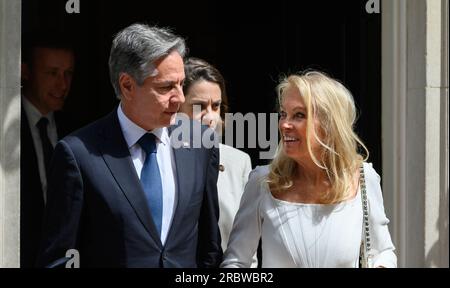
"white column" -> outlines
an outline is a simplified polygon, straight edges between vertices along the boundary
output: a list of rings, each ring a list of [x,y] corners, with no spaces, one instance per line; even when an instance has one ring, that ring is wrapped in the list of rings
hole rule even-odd
[[[19,267],[19,245],[20,189],[20,56],[21,34],[21,1],[0,0],[0,267]]]
[[[449,0],[441,0],[441,60],[441,75],[440,96],[440,118],[441,116],[440,144],[440,200],[439,204],[440,216],[438,223],[439,235],[439,267],[449,267],[449,132],[449,64],[449,40]]]
[[[448,0],[401,0],[397,1],[383,0],[382,5],[382,118],[383,186],[387,213],[391,220],[391,230],[397,249],[400,267],[448,267],[448,137],[447,133],[448,125],[448,109],[441,107],[448,104],[448,84],[444,83],[448,77],[448,68],[442,69],[448,58],[448,46],[445,41],[448,30],[448,10],[442,10],[448,4]]]
[[[445,46],[444,37],[449,37],[443,34],[444,30],[448,31],[443,24],[445,14],[441,12],[445,1],[437,0],[428,1],[426,13],[427,20],[426,49],[426,103],[425,110],[426,119],[425,156],[426,161],[425,190],[425,256],[426,266],[431,267],[440,267],[445,261],[444,257],[448,258],[448,247],[447,253],[443,254],[441,242],[443,234],[440,233],[443,221],[447,223],[447,238],[448,236],[448,203],[446,213],[442,208],[441,202],[446,198],[448,199],[448,191],[441,191],[442,164],[443,156],[441,148],[441,137],[446,136],[441,134],[442,130],[440,125],[444,125],[441,107],[442,101],[446,101],[442,92],[449,89],[444,87],[447,80],[442,79],[444,66],[448,63],[443,63],[445,56]]]
[[[406,245],[406,225],[403,224],[406,218],[406,185],[405,150],[400,148],[405,146],[406,106],[406,33],[407,28],[406,17],[406,2],[402,0],[397,1],[386,0],[382,1],[382,161],[383,165],[382,170],[383,187],[385,207],[388,218],[391,219],[390,230],[393,240],[396,246],[399,265],[403,266],[406,261],[403,249]]]

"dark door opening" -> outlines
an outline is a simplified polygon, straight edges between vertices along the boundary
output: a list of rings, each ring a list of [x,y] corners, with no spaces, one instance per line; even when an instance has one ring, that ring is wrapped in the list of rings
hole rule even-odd
[[[80,1],[80,14],[70,14],[65,11],[66,0],[50,0],[44,1],[22,0],[22,29],[25,34],[36,29],[57,29],[72,36],[76,44],[77,60],[73,87],[65,109],[72,117],[74,127],[80,127],[108,113],[117,103],[109,79],[107,62],[112,38],[117,31],[134,22],[143,22],[172,27],[177,34],[186,37],[191,56],[203,58],[215,65],[224,75],[230,100],[230,112],[275,112],[275,87],[280,75],[311,68],[321,70],[342,81],[354,95],[360,115],[356,129],[371,153],[369,161],[374,163],[375,170],[381,172],[381,14],[367,14],[365,7],[367,0],[339,1],[292,1],[284,0],[266,4],[256,3],[243,5],[226,1],[182,1],[178,2],[129,0],[125,2],[99,1]],[[258,149],[243,149],[251,155],[253,166],[268,162],[258,158]]]

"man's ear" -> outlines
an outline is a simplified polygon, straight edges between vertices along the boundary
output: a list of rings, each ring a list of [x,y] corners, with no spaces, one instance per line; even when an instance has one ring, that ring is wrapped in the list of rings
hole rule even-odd
[[[135,81],[129,74],[125,73],[121,73],[119,77],[119,87],[123,98],[127,99],[125,100],[130,100],[134,95],[136,87],[136,83]]]
[[[29,66],[25,63],[22,63],[21,66],[21,80],[22,82],[27,81],[29,80],[30,76]]]

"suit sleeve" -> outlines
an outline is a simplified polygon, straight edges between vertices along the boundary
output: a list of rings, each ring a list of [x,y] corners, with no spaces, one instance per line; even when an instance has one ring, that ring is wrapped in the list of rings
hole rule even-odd
[[[242,185],[243,183],[242,191],[245,191],[245,187],[247,183],[249,180],[249,176],[252,170],[252,168],[251,159],[247,153],[245,153],[244,171]],[[256,251],[253,256],[251,265],[249,266],[252,268],[257,268],[258,266],[258,256]]]
[[[37,265],[40,267],[52,267],[64,264],[67,260],[66,255],[67,250],[72,249],[77,249],[77,240],[83,204],[83,184],[82,177],[77,162],[71,149],[67,143],[62,140],[56,145],[51,164],[48,190],[47,193],[47,202],[40,251],[38,255]],[[80,260],[82,256],[80,252]]]
[[[262,218],[260,214],[260,206],[261,200],[264,194],[261,187],[263,180],[263,176],[261,168],[257,167],[251,172],[243,195],[241,201],[239,209],[235,217],[227,248],[224,254],[224,259],[221,264],[221,268],[248,268],[252,267],[258,246],[261,235]]]
[[[213,148],[209,150],[210,152],[209,162],[206,173],[207,176],[202,207],[199,222],[198,254],[198,268],[214,268],[218,267],[222,260],[223,252],[221,246],[221,238],[218,224],[219,216],[219,211],[217,185],[219,160],[219,149]]]

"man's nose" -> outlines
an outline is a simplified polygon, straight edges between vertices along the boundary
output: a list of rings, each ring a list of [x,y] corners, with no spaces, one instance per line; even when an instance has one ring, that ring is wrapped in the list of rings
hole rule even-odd
[[[59,89],[63,91],[67,91],[67,90],[69,86],[69,81],[71,81],[67,79],[63,73],[59,73],[57,79],[57,85]]]
[[[178,101],[181,105],[182,104],[185,102],[185,98],[181,84],[177,89],[176,93],[176,97],[177,103]]]

